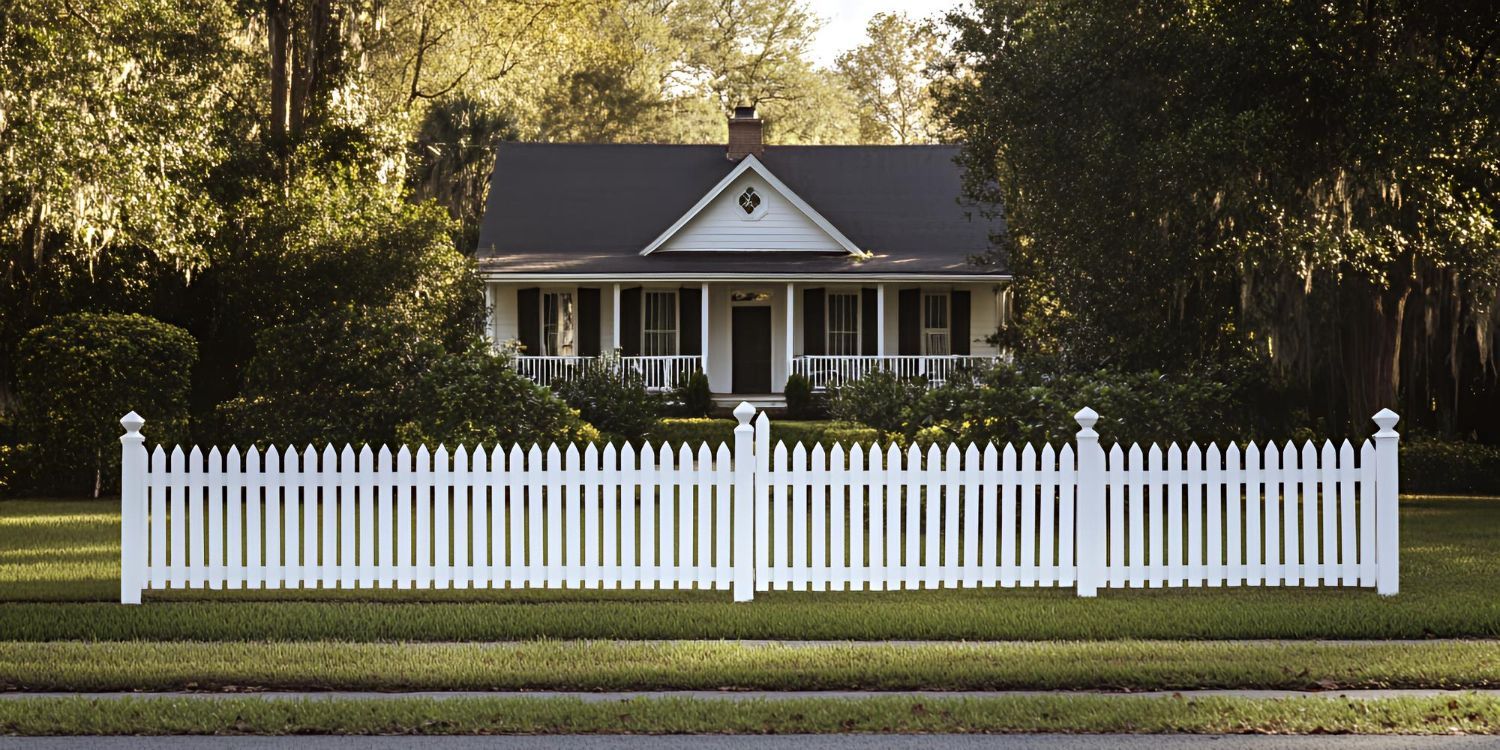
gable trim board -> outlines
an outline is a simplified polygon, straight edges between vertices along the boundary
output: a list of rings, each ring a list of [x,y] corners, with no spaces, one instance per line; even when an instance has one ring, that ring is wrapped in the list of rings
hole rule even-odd
[[[783,199],[809,220],[840,248],[855,257],[866,258],[871,256],[862,250],[772,173],[753,154],[746,157],[700,199],[693,207],[639,253],[644,256],[659,250],[671,240],[746,173],[752,171]],[[743,248],[695,248],[684,252],[745,251]],[[750,220],[756,223],[764,218],[757,217]],[[807,252],[824,252],[815,250],[801,250]],[[762,198],[768,201],[772,198],[768,195]]]

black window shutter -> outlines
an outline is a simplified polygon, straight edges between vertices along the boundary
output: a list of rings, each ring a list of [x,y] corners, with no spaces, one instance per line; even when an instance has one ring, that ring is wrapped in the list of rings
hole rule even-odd
[[[903,355],[921,355],[921,291],[918,287],[911,289],[901,289],[898,294],[898,354]]]
[[[950,308],[951,320],[951,352],[955,355],[970,355],[971,317],[970,292],[966,291],[952,291],[951,296]]]
[[[879,351],[878,335],[879,331],[877,290],[873,288],[863,288],[861,292],[861,354],[869,356],[877,355]]]
[[[621,349],[622,356],[640,356],[641,347],[642,319],[641,314],[642,292],[640,287],[621,289],[621,296],[619,329],[621,333]]]
[[[803,354],[809,356],[818,356],[826,353],[825,325],[826,311],[826,297],[825,290],[821,288],[804,288],[802,313],[803,317]]]
[[[598,356],[601,352],[600,327],[600,288],[579,288],[577,309],[578,321],[578,353],[582,356]]]
[[[539,288],[522,288],[517,291],[517,308],[518,338],[523,348],[521,354],[525,356],[538,356],[542,354],[541,347],[540,295]]]
[[[683,355],[701,355],[702,329],[701,311],[702,293],[700,287],[682,287],[679,291],[679,352]]]

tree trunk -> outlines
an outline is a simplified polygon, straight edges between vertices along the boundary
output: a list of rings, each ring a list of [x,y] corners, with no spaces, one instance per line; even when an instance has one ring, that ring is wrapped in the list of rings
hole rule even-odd
[[[290,95],[288,58],[290,43],[290,0],[267,0],[267,36],[270,67],[269,71],[271,99],[270,112],[271,116],[270,129],[272,136],[279,142],[284,142],[289,134],[290,124]]]

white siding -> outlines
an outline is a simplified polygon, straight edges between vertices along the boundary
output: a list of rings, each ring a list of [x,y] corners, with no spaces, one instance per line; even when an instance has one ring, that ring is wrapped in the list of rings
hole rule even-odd
[[[847,252],[838,242],[756,174],[747,172],[729,186],[655,252],[734,250],[745,251],[797,251],[839,253]],[[739,196],[752,185],[761,198],[763,214],[757,219],[748,219],[738,203]]]
[[[493,311],[496,342],[500,343],[517,339],[519,335],[517,315],[517,302],[516,291],[520,285],[508,284],[492,284],[494,305]]]
[[[971,290],[971,355],[999,355],[998,347],[987,340],[996,333],[998,326],[999,285],[991,284],[983,285],[967,285],[957,288]]]

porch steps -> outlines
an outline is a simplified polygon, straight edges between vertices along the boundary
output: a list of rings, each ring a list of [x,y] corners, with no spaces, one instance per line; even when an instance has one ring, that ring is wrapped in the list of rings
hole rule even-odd
[[[747,402],[757,409],[767,411],[774,417],[786,409],[786,401],[783,394],[724,394],[712,396],[716,415],[727,415],[742,402]]]

